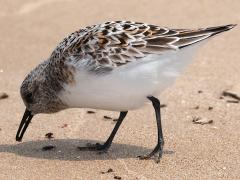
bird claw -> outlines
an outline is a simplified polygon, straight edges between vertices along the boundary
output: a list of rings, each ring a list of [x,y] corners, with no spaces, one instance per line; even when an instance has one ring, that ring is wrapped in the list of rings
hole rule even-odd
[[[136,157],[139,158],[141,160],[147,160],[152,159],[153,156],[156,163],[159,163],[163,153],[162,146],[159,144],[157,144],[153,151],[150,153],[146,155],[141,155]]]
[[[107,151],[109,147],[104,144],[97,143],[93,144],[91,143],[87,143],[86,146],[82,147],[78,147],[79,150],[84,151],[98,151],[99,154],[107,153]]]
[[[149,153],[148,155],[144,155],[138,156],[136,157],[139,158],[141,160],[148,160],[152,158],[154,156],[154,158],[153,158],[156,163],[159,163],[161,158],[160,154],[156,156],[157,155],[150,156],[149,157]]]

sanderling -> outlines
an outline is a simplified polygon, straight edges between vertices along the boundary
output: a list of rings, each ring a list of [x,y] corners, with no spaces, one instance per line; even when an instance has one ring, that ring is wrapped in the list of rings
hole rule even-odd
[[[28,74],[21,86],[20,92],[26,108],[16,136],[17,142],[21,140],[33,116],[40,113],[53,113],[68,108],[88,108],[101,109],[120,112],[119,118],[112,132],[107,140],[104,144],[96,144],[78,148],[84,150],[90,150],[105,151],[109,148],[118,129],[129,110],[136,109],[142,106],[150,100],[154,108],[156,116],[158,135],[157,144],[151,153],[147,155],[139,156],[142,159],[148,159],[155,155],[157,162],[162,157],[164,142],[161,123],[160,106],[160,102],[155,96],[172,84],[185,67],[191,61],[191,56],[199,43],[200,42],[219,33],[232,29],[235,25],[233,24],[222,26],[198,29],[171,29],[164,27],[142,23],[127,21],[116,21],[90,26],[79,30],[66,37],[56,48],[48,59],[40,64]]]

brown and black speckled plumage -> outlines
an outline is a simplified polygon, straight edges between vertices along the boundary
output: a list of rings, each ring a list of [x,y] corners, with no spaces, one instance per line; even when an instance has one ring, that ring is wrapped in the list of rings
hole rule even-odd
[[[103,66],[112,68],[129,63],[130,62],[135,61],[144,57],[148,54],[164,54],[168,52],[175,51],[203,40],[220,32],[225,31],[233,27],[232,25],[222,26],[211,28],[197,29],[193,30],[183,29],[171,29],[164,27],[142,23],[127,21],[113,21],[87,27],[73,33],[64,39],[57,47],[51,55],[51,59],[55,61],[60,59],[65,60],[70,57],[74,57],[80,60],[86,57],[92,58],[93,60],[91,65],[95,65],[95,67]]]

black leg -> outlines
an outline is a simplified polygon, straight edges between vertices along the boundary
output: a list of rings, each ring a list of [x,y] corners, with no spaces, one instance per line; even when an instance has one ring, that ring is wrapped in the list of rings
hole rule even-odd
[[[127,111],[125,112],[120,112],[120,115],[118,120],[114,128],[106,142],[103,144],[95,143],[97,144],[87,144],[87,147],[78,147],[79,150],[84,150],[97,151],[101,151],[106,152],[109,148],[111,145],[115,135],[117,132],[122,122],[126,116],[127,115]]]
[[[160,105],[160,101],[156,98],[152,96],[148,96],[150,97],[146,97],[152,102],[152,104],[155,110],[157,124],[158,138],[157,144],[151,153],[146,155],[141,156],[137,156],[141,159],[150,159],[151,157],[157,155],[156,160],[157,164],[159,162],[161,157],[162,157],[163,152],[163,148],[164,142],[162,130],[161,120]]]

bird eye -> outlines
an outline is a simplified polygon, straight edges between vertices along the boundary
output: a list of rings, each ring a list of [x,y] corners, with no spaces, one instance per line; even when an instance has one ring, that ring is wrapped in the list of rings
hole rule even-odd
[[[29,94],[26,94],[25,98],[27,103],[32,103],[33,101],[33,97],[32,99],[33,94],[31,93],[27,93]]]

